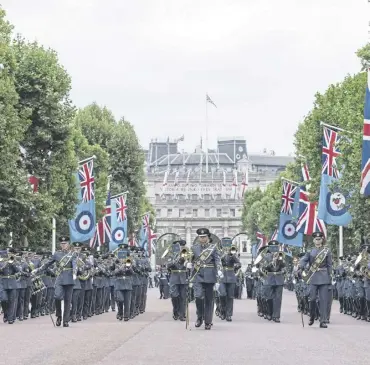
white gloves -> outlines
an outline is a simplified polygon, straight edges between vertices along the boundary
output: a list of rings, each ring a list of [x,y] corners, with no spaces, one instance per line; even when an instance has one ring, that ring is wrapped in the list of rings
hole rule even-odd
[[[220,269],[218,272],[218,276],[221,280],[224,276],[223,273]]]
[[[217,282],[215,285],[215,290],[218,291],[220,286],[219,282],[218,284]]]
[[[193,283],[189,283],[189,288],[192,288],[193,287]]]
[[[76,280],[77,279],[77,275],[74,274],[73,276],[73,280]]]

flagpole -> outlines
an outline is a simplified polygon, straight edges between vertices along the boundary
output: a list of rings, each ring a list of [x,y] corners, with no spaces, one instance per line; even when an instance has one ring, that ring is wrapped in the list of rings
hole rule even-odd
[[[94,159],[98,158],[94,155],[90,157],[80,161],[77,163],[80,165],[93,159]]]
[[[334,129],[338,131],[347,132],[343,129],[332,125],[330,125],[321,121],[320,124],[322,126],[323,126]]]
[[[119,194],[117,194],[113,196],[111,196],[111,199],[117,198],[124,195],[129,194],[129,191],[126,191]]]
[[[54,254],[56,250],[56,220],[54,216],[52,219],[52,254]]]
[[[343,256],[343,226],[339,226],[339,257]]]
[[[206,153],[206,173],[208,173],[208,106],[207,95],[209,94],[206,94],[205,106],[206,126],[206,139],[205,143]]]
[[[290,183],[297,184],[295,185],[299,185],[301,184],[292,180],[287,179],[283,177],[281,177],[281,180],[286,181]]]

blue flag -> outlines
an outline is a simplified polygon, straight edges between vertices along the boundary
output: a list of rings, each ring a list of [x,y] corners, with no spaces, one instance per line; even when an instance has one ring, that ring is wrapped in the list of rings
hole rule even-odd
[[[300,189],[299,185],[294,184],[291,182],[284,180],[283,184],[282,205],[280,215],[278,237],[278,242],[294,246],[301,247],[303,244],[303,234],[297,231],[297,223],[299,216],[299,203]]]
[[[75,175],[78,193],[78,203],[76,207],[76,211],[75,218],[70,220],[69,221],[70,238],[71,242],[82,242],[89,241],[94,236],[95,232],[96,217],[95,210],[94,180],[93,158],[81,164],[78,171]]]
[[[111,199],[111,240],[109,244],[109,251],[113,251],[121,244],[127,243],[128,239],[127,230],[127,216],[126,212],[127,208],[126,201],[126,196],[122,195]]]
[[[338,132],[324,126],[324,131],[322,153],[322,172],[320,190],[318,209],[318,218],[321,219],[328,224],[340,226],[346,226],[351,222],[352,218],[348,211],[349,206],[346,201],[346,197],[339,187],[331,185],[340,179],[340,174],[336,160],[341,154],[337,146],[340,138]]]

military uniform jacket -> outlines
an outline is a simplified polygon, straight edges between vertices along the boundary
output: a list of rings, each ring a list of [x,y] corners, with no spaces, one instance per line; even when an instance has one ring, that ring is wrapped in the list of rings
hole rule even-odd
[[[234,284],[238,281],[237,280],[234,269],[236,265],[240,267],[240,262],[238,258],[234,255],[226,254],[228,255],[223,256],[221,260],[221,261],[223,268],[223,274],[224,276],[221,282],[227,284]]]
[[[141,279],[140,274],[141,270],[141,266],[138,260],[133,260],[132,269],[133,269],[132,280],[132,285],[135,286],[140,286],[141,284]]]
[[[57,271],[59,274],[56,279],[56,283],[60,285],[74,285],[73,276],[74,274],[77,275],[77,269],[76,256],[71,252],[56,251],[44,264],[40,266],[39,271],[45,270],[55,263],[57,264]]]
[[[276,286],[280,286],[284,285],[285,266],[286,266],[284,261],[282,260],[276,260],[276,264],[273,263],[273,255],[272,253],[268,253],[265,257],[267,264],[265,267],[265,271],[267,271],[267,275],[265,279],[265,285]]]
[[[217,283],[217,277],[218,271],[222,271],[222,268],[220,256],[216,246],[215,246],[213,250],[205,262],[205,264],[200,268],[195,277],[193,282],[202,283]],[[201,244],[197,244],[193,245],[192,250],[193,252],[192,263],[196,262],[200,256],[203,251],[213,243],[209,243],[203,247]]]
[[[0,262],[0,277],[2,284],[2,289],[7,290],[16,289],[20,288],[17,280],[20,276],[15,274],[20,273],[20,268],[14,261],[12,264],[8,264],[5,260],[4,262]]]
[[[132,267],[128,267],[120,265],[114,265],[114,267],[113,271],[116,278],[114,282],[114,286],[115,290],[119,291],[120,290],[132,290],[132,277],[134,273]]]
[[[30,270],[29,266],[26,261],[22,260],[22,261],[19,266],[20,266],[21,278],[20,276],[19,283],[19,288],[22,289],[26,289],[28,285],[28,281],[30,277]]]
[[[331,279],[330,275],[332,271],[332,256],[330,250],[327,255],[323,261],[320,265],[317,271],[313,274],[309,284],[318,285],[331,284]],[[300,268],[304,268],[308,264],[310,268],[314,262],[317,255],[323,248],[318,249],[314,248],[303,257],[300,262]]]
[[[185,264],[185,259],[181,258],[176,262],[174,262],[167,265],[168,270],[170,270],[170,275],[169,284],[172,285],[186,284],[187,278],[187,272]]]

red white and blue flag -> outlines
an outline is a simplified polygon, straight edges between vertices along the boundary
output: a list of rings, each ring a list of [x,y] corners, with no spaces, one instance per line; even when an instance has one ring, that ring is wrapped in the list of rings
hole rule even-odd
[[[111,206],[110,191],[108,191],[108,195],[105,208],[103,211],[104,215],[99,221],[96,226],[94,237],[90,241],[90,247],[95,248],[99,247],[111,241]]]
[[[75,175],[77,188],[77,194],[78,202],[76,209],[75,217],[69,221],[70,238],[72,242],[89,242],[94,237],[96,228],[95,199],[94,186],[95,182],[94,175],[93,157],[80,162],[78,170]]]
[[[308,192],[304,190],[305,186],[302,184],[300,192],[299,218],[297,224],[297,229],[298,231],[307,235],[312,235],[313,232],[322,232],[326,236],[326,227],[324,221],[318,218],[318,214],[317,210],[318,202],[314,201],[315,202],[310,201]],[[308,166],[305,162],[302,166],[302,182],[310,182],[310,176]]]
[[[152,252],[152,241],[156,239],[157,235],[153,233],[150,226],[149,221],[150,214],[146,213],[143,217],[142,222],[142,224],[139,236],[140,236],[140,247],[144,248],[146,253],[148,257],[150,257]]]
[[[257,233],[256,231],[256,237],[258,241],[257,248],[257,252],[262,248],[267,246],[267,237],[262,233],[258,231]]]
[[[361,186],[360,191],[365,197],[370,196],[370,87],[369,74],[370,70],[368,68],[367,75],[367,81],[365,98],[364,113],[363,139],[362,150],[361,178]]]

